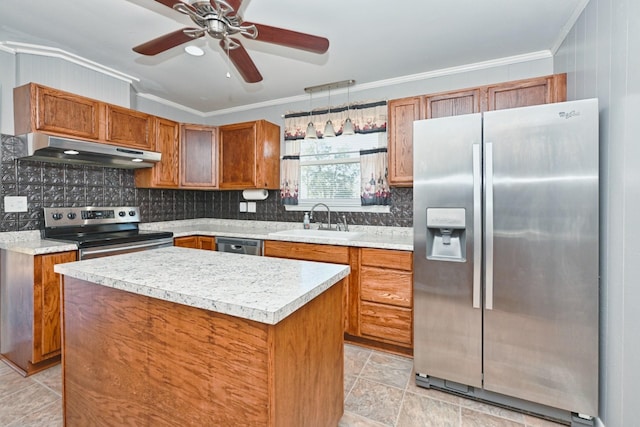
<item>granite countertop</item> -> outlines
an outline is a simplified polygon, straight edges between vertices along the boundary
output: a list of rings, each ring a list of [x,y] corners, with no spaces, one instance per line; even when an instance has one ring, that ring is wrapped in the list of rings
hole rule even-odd
[[[299,236],[285,236],[269,234],[280,230],[302,229],[302,223],[234,220],[212,219],[194,219],[140,224],[140,230],[153,230],[170,231],[174,233],[174,237],[181,237],[193,235],[207,235],[219,237],[236,237],[266,240],[274,240],[347,246],[413,251],[413,229],[406,227],[392,227],[351,225],[349,230],[360,232],[358,236],[350,240],[337,239],[329,237]],[[0,233],[0,249],[4,249],[31,255],[36,255],[77,250],[76,245],[72,243],[41,239],[39,230],[33,231],[9,232]]]
[[[243,255],[176,247],[152,250],[55,265],[54,271],[75,278],[134,293],[268,324],[276,324],[349,274],[349,267],[342,265]]]
[[[175,221],[140,224],[140,229],[151,230],[172,231],[175,237],[180,237],[194,235],[207,235],[219,237],[240,237],[264,240],[275,240],[295,242],[327,244],[345,246],[365,247],[413,251],[413,229],[406,227],[391,227],[350,225],[350,231],[362,233],[352,239],[346,240],[329,237],[301,236],[286,236],[270,234],[278,231],[296,229],[302,229],[302,223],[209,219],[195,220]]]

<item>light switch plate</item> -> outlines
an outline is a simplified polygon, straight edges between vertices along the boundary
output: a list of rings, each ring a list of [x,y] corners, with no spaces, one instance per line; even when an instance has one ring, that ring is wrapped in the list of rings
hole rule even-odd
[[[28,212],[27,200],[27,196],[4,196],[4,212]]]
[[[240,202],[239,207],[239,212],[247,212],[247,202]]]
[[[247,204],[249,214],[250,213],[256,213],[256,202],[249,202]]]

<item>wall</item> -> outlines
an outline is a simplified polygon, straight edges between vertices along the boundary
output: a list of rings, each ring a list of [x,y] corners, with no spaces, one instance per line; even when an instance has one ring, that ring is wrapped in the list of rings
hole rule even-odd
[[[113,206],[132,205],[140,207],[142,222],[149,222],[210,217],[229,219],[302,222],[302,212],[287,212],[279,202],[279,191],[270,191],[267,200],[257,202],[257,213],[239,213],[239,202],[243,200],[241,191],[206,191],[139,189],[134,185],[134,171],[130,170],[49,163],[15,159],[13,147],[16,143],[16,137],[2,134],[0,149],[1,162],[0,167],[1,186],[0,191],[0,209],[3,213],[0,219],[0,232],[41,229],[43,225],[42,207],[59,206]],[[410,227],[412,223],[412,192],[410,188],[392,190],[393,205],[390,214],[364,213],[345,213],[349,224],[403,226]],[[4,198],[6,196],[26,195],[28,202],[28,213],[4,213]]]
[[[8,105],[12,109],[12,102],[7,102],[7,88],[33,81],[60,89],[178,121],[216,125],[260,119],[265,119],[282,126],[284,112],[308,109],[308,100],[303,96],[299,102],[279,103],[277,99],[269,107],[237,109],[230,111],[199,113],[136,92],[132,82],[103,70],[88,68],[62,58],[22,53],[10,54],[0,51],[1,59],[11,59],[0,66],[0,86],[3,110],[1,119],[3,160],[1,165],[2,185],[0,192],[0,204],[4,195],[24,195],[28,197],[29,212],[24,214],[4,213],[0,222],[0,230],[5,231],[41,228],[41,206],[113,204],[135,204],[141,207],[143,222],[201,217],[300,222],[302,212],[288,212],[280,205],[278,191],[272,191],[266,201],[257,202],[257,213],[239,213],[239,203],[242,199],[240,191],[216,191],[212,192],[165,190],[141,190],[133,187],[133,171],[85,167],[52,165],[45,163],[17,160],[11,157],[12,111],[10,127],[4,109]],[[388,81],[356,85],[351,92],[351,101],[391,99],[421,94],[432,93],[550,74],[553,66],[552,57],[536,58],[524,62],[498,61],[488,64],[474,64],[419,76],[407,76]],[[387,214],[373,213],[345,213],[350,224],[403,226],[412,227],[412,188],[392,189],[391,213]],[[333,97],[341,103],[346,103],[346,93],[343,98]],[[321,101],[313,106],[322,106]]]
[[[137,189],[134,185],[134,172],[130,170],[16,160],[12,149],[17,142],[14,136],[2,135],[0,149],[1,160],[0,165],[1,186],[0,195],[1,216],[0,221],[0,231],[12,231],[42,229],[43,224],[42,207],[57,206],[113,206],[132,205],[140,207],[142,222],[208,217],[213,210],[213,192]],[[4,199],[6,195],[13,196],[17,195],[26,196],[28,200],[28,213],[4,213]]]
[[[591,0],[555,55],[554,72],[568,72],[568,99],[598,98],[600,106],[601,179],[601,264],[600,419],[606,425],[612,427],[638,425],[636,409],[640,406],[640,394],[635,390],[640,380],[640,342],[637,331],[640,324],[640,252],[640,225],[637,220],[640,209],[640,147],[637,140],[640,132],[640,7],[638,0]]]

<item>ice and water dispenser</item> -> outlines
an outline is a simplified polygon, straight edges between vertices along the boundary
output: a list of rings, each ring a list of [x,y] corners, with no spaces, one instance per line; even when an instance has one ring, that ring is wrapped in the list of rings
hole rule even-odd
[[[427,215],[427,245],[426,258],[430,260],[437,260],[459,262],[466,262],[466,235],[465,212],[465,208],[427,208],[426,217]]]

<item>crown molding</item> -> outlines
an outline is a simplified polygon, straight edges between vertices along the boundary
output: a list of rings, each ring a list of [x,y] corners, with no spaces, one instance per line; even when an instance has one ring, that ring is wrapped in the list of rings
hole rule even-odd
[[[141,81],[139,78],[129,75],[74,54],[68,52],[58,48],[15,42],[5,41],[0,43],[0,50],[16,55],[19,54],[27,54],[61,59],[66,61],[117,79],[122,80],[130,84]]]

